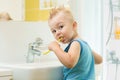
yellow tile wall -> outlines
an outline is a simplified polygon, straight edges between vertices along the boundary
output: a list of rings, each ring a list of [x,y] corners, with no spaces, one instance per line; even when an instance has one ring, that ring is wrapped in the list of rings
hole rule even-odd
[[[39,5],[40,7],[39,1],[41,0],[25,0],[25,21],[46,21],[48,19],[49,15],[49,9],[47,10],[40,10]]]

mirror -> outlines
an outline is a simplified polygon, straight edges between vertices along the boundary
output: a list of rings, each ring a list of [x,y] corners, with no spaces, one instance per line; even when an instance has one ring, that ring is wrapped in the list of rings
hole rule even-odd
[[[55,6],[60,4],[64,4],[64,3],[68,1],[66,0],[0,0],[0,13],[3,12],[7,12],[10,16],[12,19],[12,21],[46,21],[48,19],[50,7],[51,8]]]

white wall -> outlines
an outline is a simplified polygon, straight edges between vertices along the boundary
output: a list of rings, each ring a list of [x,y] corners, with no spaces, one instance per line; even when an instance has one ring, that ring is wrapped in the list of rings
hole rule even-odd
[[[83,3],[82,16],[82,21],[83,19],[82,24],[82,35],[85,40],[87,40],[93,49],[101,54],[102,54],[102,29],[101,16],[102,18],[101,14],[102,16],[101,12],[102,14],[101,9],[101,0],[89,0],[89,1],[87,0],[82,1],[85,3]]]
[[[4,12],[4,11],[9,13],[11,17],[14,21],[19,21],[23,20],[24,16],[24,6],[23,1],[25,0],[0,0],[0,12]]]
[[[102,20],[101,22],[102,16],[102,7],[101,5],[102,1],[100,0],[77,0],[73,1],[75,0],[70,0],[70,3],[69,3],[72,9],[72,11],[76,20],[77,20],[78,24],[78,31],[80,35],[83,39],[89,43],[92,48],[93,49],[99,53],[102,54],[102,48],[103,42],[102,44],[103,39],[101,38],[103,38],[102,33]]]
[[[53,36],[50,31],[48,27],[47,22],[0,22],[0,63],[22,63],[26,62],[25,54],[26,56],[28,49],[28,44],[35,41],[36,38],[39,37],[43,39],[43,44],[47,44],[52,40],[54,39]]]

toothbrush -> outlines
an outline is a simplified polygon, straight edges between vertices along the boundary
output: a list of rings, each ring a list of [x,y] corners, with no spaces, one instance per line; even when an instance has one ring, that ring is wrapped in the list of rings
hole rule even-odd
[[[44,52],[41,54],[45,55],[51,52],[52,51],[48,50]],[[59,42],[63,39],[61,38],[57,40],[59,41],[57,42]]]

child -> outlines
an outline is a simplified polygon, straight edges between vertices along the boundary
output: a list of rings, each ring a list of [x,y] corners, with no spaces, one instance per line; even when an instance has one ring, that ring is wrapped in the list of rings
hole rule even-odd
[[[50,29],[56,40],[62,39],[59,41],[64,44],[68,43],[68,46],[67,46],[64,51],[56,41],[51,42],[48,47],[49,49],[50,50],[54,52],[60,61],[64,66],[63,72],[64,76],[64,80],[95,80],[94,63],[96,63],[98,64],[102,62],[102,57],[94,52],[87,43],[88,42],[83,41],[79,36],[77,32],[77,23],[74,19],[72,15],[72,14],[68,8],[63,7],[59,7],[51,10],[49,20],[48,18],[48,23],[50,27]]]

